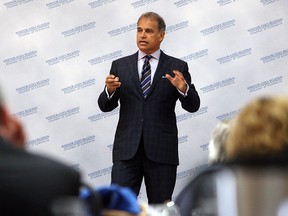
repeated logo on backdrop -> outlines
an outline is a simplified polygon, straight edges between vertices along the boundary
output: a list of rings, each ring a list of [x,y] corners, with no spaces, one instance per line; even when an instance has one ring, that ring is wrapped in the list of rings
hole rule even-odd
[[[110,184],[112,161],[113,138],[119,115],[119,106],[110,112],[103,112],[98,108],[97,99],[105,85],[105,79],[111,66],[112,61],[137,51],[135,38],[138,18],[145,11],[156,11],[166,20],[166,34],[162,49],[169,55],[176,56],[187,62],[190,70],[193,82],[201,98],[201,106],[197,113],[186,113],[179,105],[175,109],[179,134],[178,138],[180,161],[173,199],[191,178],[207,167],[208,146],[212,128],[220,121],[235,117],[240,111],[245,102],[260,94],[287,93],[287,75],[286,71],[288,54],[287,42],[288,16],[287,12],[288,0],[216,0],[212,1],[198,0],[135,0],[131,1],[113,0],[51,0],[47,1],[25,0],[4,0],[0,6],[2,20],[10,20],[9,24],[1,22],[0,27],[5,30],[1,35],[0,59],[0,83],[4,89],[14,116],[25,122],[29,139],[26,143],[26,149],[34,151],[43,151],[69,163],[74,168],[82,172],[85,180],[94,185]],[[145,190],[143,186],[140,197],[145,200]]]

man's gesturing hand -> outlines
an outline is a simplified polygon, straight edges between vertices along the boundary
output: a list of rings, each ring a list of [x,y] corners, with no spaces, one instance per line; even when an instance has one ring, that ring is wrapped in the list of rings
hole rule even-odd
[[[119,86],[120,88],[121,82],[119,81],[119,77],[117,77],[114,75],[111,74],[107,76],[105,82],[107,89],[107,90],[110,96]]]
[[[172,84],[174,86],[183,93],[185,93],[187,88],[186,82],[184,77],[182,73],[181,72],[177,70],[173,70],[173,73],[176,75],[173,77],[171,76],[167,73],[165,76]]]

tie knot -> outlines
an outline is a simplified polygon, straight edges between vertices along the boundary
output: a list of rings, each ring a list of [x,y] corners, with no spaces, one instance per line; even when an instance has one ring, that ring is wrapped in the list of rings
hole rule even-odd
[[[144,59],[148,61],[153,57],[151,55],[147,55],[143,58],[146,58]]]

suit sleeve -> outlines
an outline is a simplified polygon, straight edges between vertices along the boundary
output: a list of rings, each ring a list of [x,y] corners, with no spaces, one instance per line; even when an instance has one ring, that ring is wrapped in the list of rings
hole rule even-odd
[[[119,90],[117,89],[111,98],[108,98],[107,94],[105,90],[106,86],[105,87],[104,89],[99,96],[98,101],[98,105],[101,111],[105,112],[109,112],[118,107],[119,94]],[[110,74],[115,74],[113,75],[117,76],[115,66],[115,62],[112,62],[111,71],[110,69]]]

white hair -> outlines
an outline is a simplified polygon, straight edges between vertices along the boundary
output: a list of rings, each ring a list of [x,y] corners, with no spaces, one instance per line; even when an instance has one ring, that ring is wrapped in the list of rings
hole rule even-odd
[[[208,159],[208,163],[213,163],[222,162],[224,161],[226,157],[225,150],[226,141],[230,131],[230,119],[228,120],[226,120],[218,122],[212,133],[212,137],[209,143],[208,149],[209,151]]]

